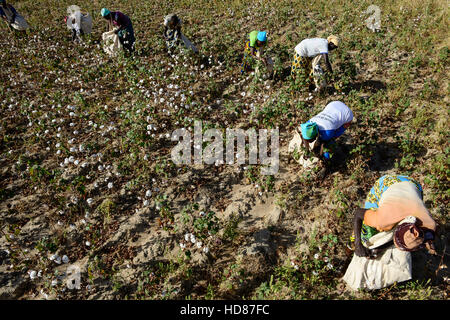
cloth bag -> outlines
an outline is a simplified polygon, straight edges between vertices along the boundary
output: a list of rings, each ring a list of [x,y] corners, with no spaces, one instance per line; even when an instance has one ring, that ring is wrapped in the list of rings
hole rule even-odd
[[[182,32],[181,34],[181,39],[184,44],[186,48],[186,49],[190,49],[197,53],[198,51],[198,49],[194,46],[196,45],[193,45],[191,41],[187,38],[185,36]]]
[[[24,17],[18,14],[16,14],[15,20],[13,24],[11,24],[12,27],[17,30],[21,31],[25,30],[29,28],[29,26],[27,22],[24,18]]]
[[[412,261],[410,252],[399,250],[393,244],[385,250],[382,255],[374,259],[369,259],[365,257],[360,257],[354,254],[351,262],[347,269],[345,274],[342,279],[346,282],[349,287],[354,290],[363,289],[375,290],[390,286],[396,282],[406,281],[412,279]],[[370,249],[376,248],[392,240],[394,235],[395,227],[389,231],[378,233],[369,239],[364,245]],[[399,224],[406,223],[414,223],[417,218],[410,216],[400,222]]]
[[[314,81],[316,88],[320,91],[324,89],[327,85],[327,83],[324,72],[320,65],[320,61],[322,57],[321,55],[317,55],[312,61],[312,70],[311,72],[313,76]]]
[[[75,12],[70,15],[67,20],[67,26],[69,30],[74,29],[80,29],[82,30],[84,34],[89,34],[92,32],[92,28],[93,24],[91,15],[89,13],[85,14],[83,14],[79,12]],[[73,23],[73,20],[75,20],[75,23]]]
[[[288,151],[289,153],[293,153],[296,151],[300,156],[298,160],[295,160],[306,169],[312,169],[314,166],[319,160],[319,158],[314,156],[310,157],[307,159],[304,158],[304,150],[305,149],[301,148],[302,144],[302,140],[300,135],[296,130],[293,138],[290,142],[288,147]],[[310,143],[310,147],[313,149],[316,145],[317,139],[312,143]]]
[[[84,33],[85,34],[90,34],[92,31],[93,23],[92,16],[88,13],[86,14],[82,14],[81,17],[81,29]]]
[[[111,56],[116,56],[122,49],[122,45],[120,42],[118,35],[114,33],[114,29],[113,31],[106,32],[102,34],[102,39],[104,43],[103,46],[104,51]]]

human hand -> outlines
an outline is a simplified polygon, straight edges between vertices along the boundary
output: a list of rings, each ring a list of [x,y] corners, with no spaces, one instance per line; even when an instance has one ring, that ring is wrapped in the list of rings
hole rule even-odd
[[[425,242],[425,248],[429,251],[427,252],[433,255],[436,255],[437,253],[435,249],[434,245],[432,241],[429,241]]]
[[[361,244],[357,245],[356,244],[355,250],[355,254],[360,257],[369,257],[371,256],[370,251],[369,249],[365,247]]]

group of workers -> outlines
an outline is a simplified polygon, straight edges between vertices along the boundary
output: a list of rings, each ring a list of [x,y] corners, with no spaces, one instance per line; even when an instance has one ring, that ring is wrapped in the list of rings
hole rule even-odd
[[[423,202],[422,186],[411,177],[399,175],[385,175],[378,179],[368,195],[364,207],[355,210],[353,229],[355,252],[354,258],[363,258],[364,262],[352,262],[344,278],[350,286],[356,289],[363,287],[373,289],[377,286],[368,284],[375,265],[368,265],[367,260],[373,260],[380,264],[380,271],[375,282],[380,283],[380,277],[390,277],[394,280],[383,285],[388,285],[399,279],[396,275],[403,266],[389,260],[387,264],[376,258],[383,255],[383,250],[398,250],[407,254],[425,247],[431,253],[435,253],[433,243],[435,236],[436,224]],[[341,101],[332,101],[318,114],[298,126],[297,131],[301,138],[299,148],[306,157],[316,157],[326,165],[332,161],[335,139],[341,136],[350,126],[354,118],[352,110]],[[327,54],[340,46],[338,36],[330,35],[327,39],[319,38],[305,39],[296,45],[290,74],[294,78],[301,74],[309,80],[308,85],[313,82],[314,68],[320,59],[324,60],[328,73],[333,71]],[[134,51],[135,36],[131,19],[120,11],[112,11],[102,8],[100,14],[108,23],[108,31],[114,31],[124,48],[130,52]],[[264,49],[267,45],[267,31],[251,31],[245,42],[241,73],[244,73],[251,69],[251,59],[255,58],[269,68],[273,65],[272,60],[264,54]],[[181,32],[181,20],[175,13],[165,16],[163,34],[169,53],[180,45],[197,52],[199,51]],[[65,19],[72,32],[72,38],[75,40],[92,29],[92,18],[75,10]],[[10,27],[19,30],[27,29],[26,22],[6,0],[0,0],[0,15]],[[387,240],[375,248],[371,239],[377,239],[385,234]],[[403,259],[410,259],[407,255]]]

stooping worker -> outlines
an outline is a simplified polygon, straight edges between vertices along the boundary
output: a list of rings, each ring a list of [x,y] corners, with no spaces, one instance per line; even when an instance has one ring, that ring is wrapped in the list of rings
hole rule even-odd
[[[295,79],[298,74],[301,74],[308,79],[308,86],[313,85],[313,68],[312,63],[315,57],[319,55],[323,58],[328,72],[331,74],[332,70],[331,64],[329,60],[329,52],[339,47],[339,41],[338,37],[334,35],[330,35],[327,39],[321,38],[311,38],[302,40],[295,48],[294,59],[291,68],[291,76]]]
[[[267,31],[259,31],[255,30],[255,31],[250,32],[249,36],[245,44],[244,55],[241,67],[241,75],[250,69],[250,60],[253,58],[259,60],[271,71],[273,68],[273,63],[271,59],[264,56],[264,50],[267,44]]]
[[[114,30],[114,33],[118,35],[120,42],[125,49],[130,53],[134,52],[135,46],[135,39],[133,27],[130,18],[126,15],[119,11],[112,12],[106,8],[101,8],[101,14],[108,22],[108,31]]]
[[[5,21],[6,21],[11,31],[12,30],[23,31],[28,30],[29,26],[27,22],[17,11],[11,4],[6,3],[6,0],[0,0],[0,17]]]
[[[72,34],[72,41],[76,41],[80,42],[82,41],[81,36],[92,33],[92,18],[89,13],[83,14],[78,6],[73,5],[68,8],[68,16],[65,17],[65,21],[69,30],[71,30]]]
[[[364,288],[373,289],[378,289],[394,283],[411,279],[411,257],[410,252],[426,248],[430,254],[436,254],[433,242],[435,237],[436,223],[423,203],[423,190],[421,185],[413,178],[403,175],[390,175],[380,177],[371,189],[367,197],[363,208],[356,208],[353,220],[353,233],[355,244],[355,254],[344,277],[345,281],[354,289]]]
[[[176,49],[182,42],[186,48],[192,50],[196,53],[198,53],[198,50],[192,43],[189,39],[187,39],[181,31],[182,20],[175,14],[168,14],[164,19],[164,28],[163,35],[166,42],[166,47],[170,53]]]
[[[353,119],[353,113],[349,107],[340,101],[333,101],[326,105],[324,110],[306,122],[300,125],[300,134],[303,146],[307,154],[312,151],[320,160],[327,161],[333,157],[333,150],[335,145],[334,140],[343,134],[348,127],[350,126]]]

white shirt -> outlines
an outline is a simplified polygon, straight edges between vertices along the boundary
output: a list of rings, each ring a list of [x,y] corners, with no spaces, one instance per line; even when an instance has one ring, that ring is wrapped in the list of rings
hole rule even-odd
[[[324,110],[315,116],[309,121],[314,122],[318,125],[319,130],[335,130],[340,128],[344,124],[349,122],[353,120],[353,114],[349,107],[340,101],[332,101],[326,106]]]
[[[312,38],[310,39],[305,39],[298,44],[295,48],[296,53],[303,57],[313,57],[319,55],[319,54],[328,53],[328,42],[326,39],[320,38]]]

